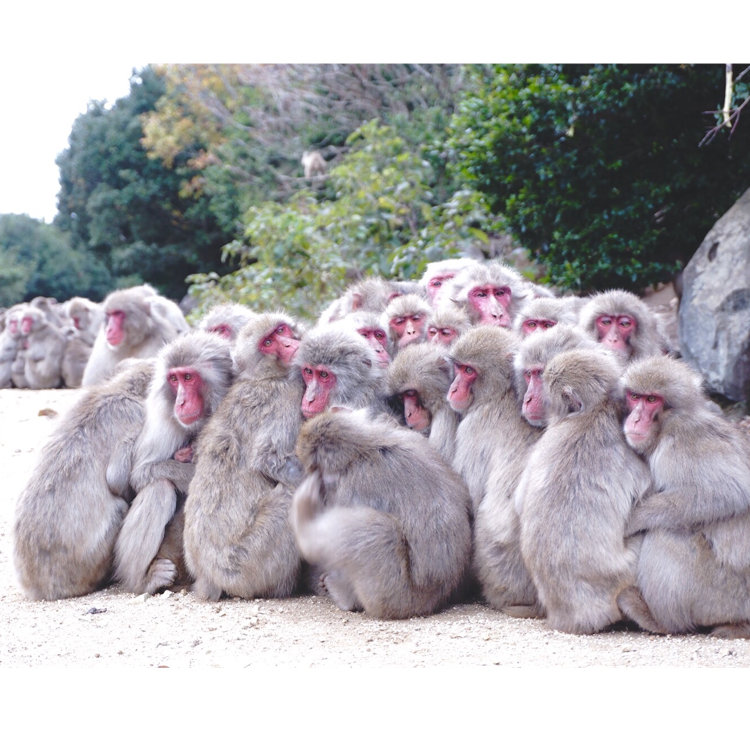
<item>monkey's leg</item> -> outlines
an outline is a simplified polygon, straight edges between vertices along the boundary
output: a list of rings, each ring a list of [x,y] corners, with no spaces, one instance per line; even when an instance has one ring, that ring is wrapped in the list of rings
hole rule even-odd
[[[329,572],[323,573],[320,577],[320,585],[324,589],[339,608],[346,611],[354,611],[361,610],[362,606],[355,593],[350,582],[342,572],[334,570]]]
[[[666,634],[668,631],[663,628],[654,618],[640,592],[635,586],[629,586],[622,590],[618,595],[616,599],[617,604],[624,616],[632,620],[644,630],[659,634]]]
[[[750,638],[750,623],[746,622],[744,623],[737,623],[721,625],[714,628],[710,631],[710,636],[727,639],[735,639],[742,638],[746,639]]]

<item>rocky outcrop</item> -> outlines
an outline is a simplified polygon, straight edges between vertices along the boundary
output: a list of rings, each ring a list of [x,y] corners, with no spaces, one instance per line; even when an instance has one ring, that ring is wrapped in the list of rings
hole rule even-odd
[[[683,292],[679,310],[679,333],[682,356],[702,373],[710,390],[735,401],[747,400],[750,395],[750,190],[749,188],[724,216],[711,229],[683,272]]]

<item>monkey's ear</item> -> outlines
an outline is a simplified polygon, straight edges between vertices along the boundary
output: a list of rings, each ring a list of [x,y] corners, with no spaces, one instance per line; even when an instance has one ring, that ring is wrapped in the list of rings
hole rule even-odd
[[[361,308],[362,304],[362,294],[359,292],[354,292],[352,295],[352,299],[351,306],[353,311]]]
[[[583,403],[572,387],[566,386],[562,392],[562,398],[568,409],[568,413],[577,413],[583,411]]]

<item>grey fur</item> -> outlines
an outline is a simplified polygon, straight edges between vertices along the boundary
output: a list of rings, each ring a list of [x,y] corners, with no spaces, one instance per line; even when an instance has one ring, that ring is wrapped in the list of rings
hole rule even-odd
[[[194,465],[173,459],[175,452],[192,441],[214,412],[231,385],[233,372],[229,341],[216,335],[201,331],[193,331],[176,339],[161,350],[157,358],[155,371],[146,402],[146,421],[136,443],[130,482],[137,494],[125,519],[115,545],[115,577],[127,591],[152,593],[162,586],[147,577],[148,568],[158,553],[167,527],[177,507],[177,492],[186,493],[194,472]],[[167,382],[167,374],[173,367],[192,366],[200,372],[206,387],[203,418],[187,427],[178,422],[174,414],[174,396]]]
[[[41,309],[29,306],[23,314],[23,321],[30,321],[31,328],[25,339],[24,377],[29,388],[36,389],[46,389],[58,387],[62,382],[61,364],[67,343],[66,335],[53,323],[48,318]]]
[[[446,604],[462,583],[470,558],[469,496],[461,480],[421,435],[403,428],[387,417],[372,418],[364,412],[326,412],[303,423],[296,450],[308,475],[295,494],[290,517],[301,552],[306,559],[323,570],[322,580],[333,601],[343,610],[363,609],[367,615],[385,619],[427,615]]]
[[[185,554],[188,567],[195,580],[193,591],[202,599],[217,600],[224,593],[245,598],[289,596],[296,586],[301,562],[289,521],[292,493],[301,478],[301,467],[293,452],[302,419],[300,407],[304,386],[298,371],[286,367],[277,358],[262,354],[257,346],[263,337],[285,322],[295,333],[298,327],[293,319],[283,313],[269,313],[257,317],[243,328],[236,347],[244,364],[243,374],[231,388],[197,441],[195,474],[190,484],[185,509]]]
[[[615,597],[634,582],[637,548],[637,541],[625,541],[625,527],[634,502],[647,491],[651,481],[647,467],[626,445],[620,425],[616,391],[621,370],[615,358],[598,349],[563,351],[548,362],[543,375],[549,423],[530,454],[515,496],[521,522],[521,550],[551,627],[565,632],[596,633],[622,618]]]
[[[652,437],[636,448],[649,462],[655,491],[637,504],[628,527],[629,532],[645,532],[638,563],[637,586],[653,618],[652,623],[642,621],[632,606],[623,606],[624,612],[648,629],[673,633],[690,632],[701,626],[716,626],[715,635],[747,637],[750,620],[750,442],[746,435],[714,410],[703,392],[701,377],[683,362],[662,355],[632,362],[621,379],[621,387],[640,394],[658,394],[665,398],[665,409],[654,423]]]
[[[109,579],[115,539],[128,508],[128,479],[134,444],[144,422],[144,400],[154,367],[151,361],[141,361],[104,384],[86,391],[57,426],[44,449],[30,480],[18,499],[13,529],[15,566],[22,590],[31,599],[56,599],[87,594],[102,586]]]

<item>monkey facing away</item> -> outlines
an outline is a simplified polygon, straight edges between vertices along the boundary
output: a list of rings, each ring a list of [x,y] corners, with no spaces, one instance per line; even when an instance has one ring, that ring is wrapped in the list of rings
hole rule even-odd
[[[229,341],[215,334],[194,330],[174,340],[160,351],[146,401],[146,419],[135,446],[130,482],[136,493],[115,544],[115,578],[127,591],[150,593],[175,583],[177,571],[172,559],[158,554],[166,529],[187,489],[194,472],[192,461],[193,441],[216,409],[230,387],[234,374]]]
[[[194,579],[193,590],[201,599],[216,600],[223,594],[247,598],[289,596],[296,586],[301,561],[289,520],[289,512],[293,491],[303,475],[294,451],[302,418],[300,404],[304,387],[299,372],[289,367],[299,344],[297,322],[283,313],[260,314],[242,329],[235,348],[240,374],[197,441],[195,474],[190,484],[186,501],[184,542],[186,562]]]
[[[616,396],[621,369],[615,358],[598,349],[566,351],[549,361],[542,375],[549,423],[531,451],[514,498],[521,522],[521,550],[551,628],[573,633],[594,633],[622,619],[615,597],[634,582],[638,541],[625,542],[626,526],[634,502],[646,492],[651,484],[648,468],[625,443]]]
[[[292,524],[302,557],[322,571],[321,584],[339,608],[346,610],[362,610],[371,617],[393,619],[430,614],[446,604],[462,583],[470,559],[471,539],[468,492],[460,478],[421,435],[397,425],[390,417],[371,417],[363,410],[351,411],[329,411],[303,423],[296,449],[307,475],[296,491],[291,510]]]
[[[88,594],[106,584],[110,577],[115,539],[128,509],[129,485],[133,447],[145,420],[144,403],[153,370],[153,361],[143,360],[132,364],[107,382],[85,392],[62,419],[43,450],[35,470],[18,500],[14,524],[14,557],[17,574],[24,593],[31,599],[57,599]]]
[[[627,528],[630,533],[645,532],[638,560],[636,586],[625,591],[617,599],[623,613],[645,629],[658,633],[684,633],[711,626],[713,636],[750,638],[750,442],[745,434],[717,413],[703,392],[701,377],[683,362],[661,355],[632,362],[621,379],[628,414],[623,427],[628,444],[648,461],[653,479],[653,492],[637,503]]]

